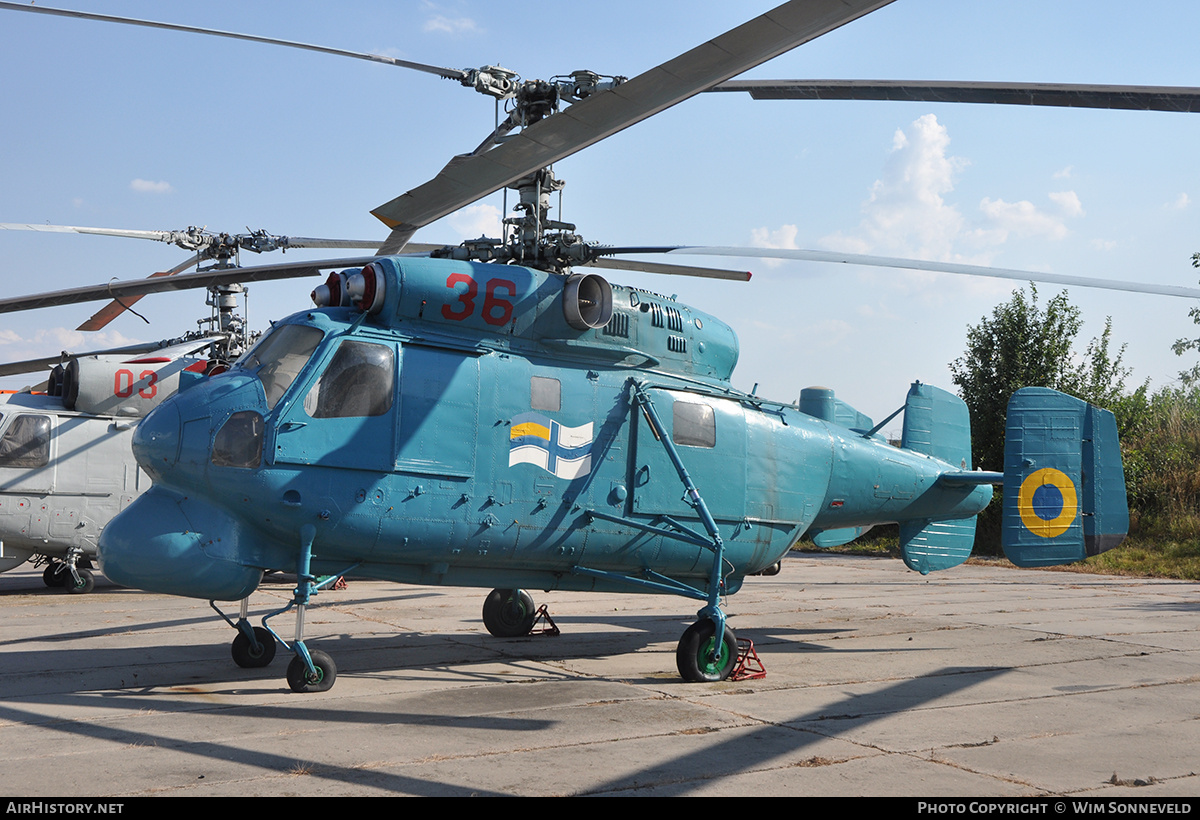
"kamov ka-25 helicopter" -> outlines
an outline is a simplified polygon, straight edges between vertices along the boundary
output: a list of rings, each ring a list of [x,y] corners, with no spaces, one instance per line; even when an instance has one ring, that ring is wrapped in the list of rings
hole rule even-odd
[[[518,137],[451,163],[439,178],[376,210],[393,229],[384,257],[287,268],[346,267],[316,293],[319,308],[283,320],[232,372],[186,389],[150,415],[139,429],[134,448],[156,485],[104,532],[101,553],[105,570],[133,586],[217,600],[245,600],[267,568],[296,570],[297,641],[288,681],[297,692],[327,689],[337,673],[331,658],[302,642],[303,611],[316,588],[314,575],[354,572],[397,581],[497,586],[484,605],[485,624],[496,634],[524,634],[533,614],[525,587],[670,592],[706,603],[676,651],[679,671],[688,680],[721,680],[732,665],[734,639],[719,602],[750,573],[777,560],[803,531],[837,544],[879,521],[899,521],[905,562],[922,573],[954,566],[969,555],[975,518],[997,482],[1005,485],[1006,549],[1017,564],[1042,565],[1071,561],[1118,544],[1127,524],[1114,422],[1105,412],[1049,390],[1024,391],[1010,407],[1009,451],[1003,474],[970,471],[969,421],[959,399],[917,383],[905,401],[903,447],[891,448],[877,436],[880,428],[824,390],[805,391],[797,407],[737,391],[728,383],[738,350],[732,330],[714,317],[648,292],[609,286],[601,277],[568,270],[617,251],[585,245],[569,226],[548,224],[544,203],[555,183],[545,165],[882,4],[792,2],[648,74],[587,94],[565,115],[517,117]],[[507,241],[477,242],[423,259],[400,257],[413,230],[518,179],[524,210]],[[276,645],[270,630],[251,627],[242,614],[232,652],[242,666],[268,663]]]
[[[238,296],[246,291],[238,281],[224,281],[208,286],[210,315],[197,323],[200,327],[173,339],[124,347],[0,365],[0,375],[47,374],[46,381],[30,388],[0,395],[0,573],[12,570],[31,559],[44,564],[43,581],[71,593],[91,592],[95,582],[92,570],[100,532],[106,523],[151,484],[134,459],[129,445],[135,424],[151,409],[176,392],[182,372],[210,375],[223,371],[257,339],[244,318],[236,314]],[[151,277],[172,276],[195,265],[202,271],[225,272],[236,269],[241,249],[259,253],[290,248],[376,248],[379,242],[275,236],[261,230],[240,234],[215,233],[194,227],[183,231],[152,231],[2,223],[0,229],[102,235],[154,240],[176,245],[192,253],[183,263]],[[81,324],[79,331],[99,331],[138,301],[135,296],[114,300]]]

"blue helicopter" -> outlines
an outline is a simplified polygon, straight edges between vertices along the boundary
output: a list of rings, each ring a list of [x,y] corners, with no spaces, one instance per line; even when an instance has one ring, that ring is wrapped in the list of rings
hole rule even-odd
[[[549,194],[561,186],[550,164],[703,90],[756,90],[727,81],[751,67],[886,4],[887,0],[794,0],[632,80],[577,72],[568,80],[523,82],[494,65],[465,73],[415,64],[513,104],[510,115],[474,152],[455,158],[436,178],[373,211],[393,231],[375,257],[270,265],[0,301],[0,310],[334,271],[313,293],[315,307],[276,322],[260,342],[219,377],[183,373],[179,392],[149,413],[134,432],[133,453],[154,484],[106,526],[100,540],[100,568],[120,584],[215,601],[241,602],[231,652],[238,666],[269,665],[280,643],[294,652],[286,677],[295,692],[327,691],[338,674],[333,658],[303,640],[305,610],[323,586],[346,574],[410,583],[491,587],[483,602],[483,625],[499,638],[529,634],[537,613],[528,589],[664,593],[699,601],[697,619],[677,644],[677,670],[686,681],[719,681],[729,676],[739,649],[721,603],[751,575],[775,565],[802,535],[825,547],[847,543],[878,523],[898,522],[903,561],[921,574],[953,567],[970,556],[977,515],[1002,485],[1004,552],[1020,567],[1073,562],[1119,545],[1129,527],[1121,460],[1113,414],[1052,390],[1027,387],[1011,399],[1003,472],[972,470],[968,409],[954,394],[917,382],[893,415],[877,424],[823,388],[806,388],[796,402],[771,401],[732,387],[738,337],[721,319],[654,292],[614,285],[585,266],[748,279],[749,274],[610,259],[618,254],[703,252],[811,258],[908,267],[906,261],[760,249],[612,248],[584,242],[571,225],[549,219]],[[1193,90],[1044,86],[1037,88],[976,84],[905,87],[909,98],[1196,110],[1200,94]],[[410,244],[415,230],[506,186],[517,190],[520,204],[505,237],[440,249]],[[295,572],[298,582],[289,605],[251,625],[246,601],[268,571]],[[1197,291],[942,264],[941,270],[1195,296]],[[284,641],[267,621],[294,609],[296,640]],[[841,86],[856,98],[894,98],[898,89]],[[826,93],[778,82],[758,91],[795,96]],[[902,413],[903,439],[894,447],[879,432]]]

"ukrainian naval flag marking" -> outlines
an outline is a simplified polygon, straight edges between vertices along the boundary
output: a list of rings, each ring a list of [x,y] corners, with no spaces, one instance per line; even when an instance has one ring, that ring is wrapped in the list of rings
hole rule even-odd
[[[530,412],[513,417],[510,433],[510,447],[509,466],[521,463],[532,464],[550,472],[559,478],[572,479],[589,474],[591,470],[591,449],[593,441],[593,422],[577,427],[566,427],[538,413]]]

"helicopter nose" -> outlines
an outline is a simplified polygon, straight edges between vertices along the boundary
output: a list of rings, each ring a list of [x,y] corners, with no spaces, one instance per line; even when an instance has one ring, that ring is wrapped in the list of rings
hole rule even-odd
[[[180,495],[155,486],[137,499],[104,527],[99,542],[99,561],[103,573],[113,581],[125,586],[157,592],[213,600],[239,600],[249,595],[261,582],[262,570],[242,563],[246,556],[239,539],[237,523],[219,509],[201,500]]]
[[[152,410],[141,422],[136,429],[132,441],[133,452],[140,465],[154,478],[160,477],[163,471],[173,466],[178,461],[180,444],[181,418],[174,402],[169,401]]]

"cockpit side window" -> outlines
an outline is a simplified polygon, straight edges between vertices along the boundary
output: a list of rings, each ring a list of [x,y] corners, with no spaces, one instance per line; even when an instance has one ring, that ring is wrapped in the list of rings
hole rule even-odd
[[[0,467],[30,468],[45,467],[49,461],[51,421],[48,416],[32,415],[23,415],[15,417],[0,441]]]
[[[385,345],[353,340],[344,340],[326,369],[310,390],[304,401],[305,412],[312,418],[342,418],[376,416],[383,415],[391,408],[395,391],[395,360],[392,348]]]
[[[268,408],[272,410],[291,385],[324,336],[319,329],[302,325],[283,325],[274,328],[252,349],[237,362],[237,366],[257,375],[263,386]]]
[[[674,403],[673,412],[673,441],[677,444],[696,447],[714,448],[716,443],[715,416],[713,408],[706,404],[682,401],[677,399]]]

